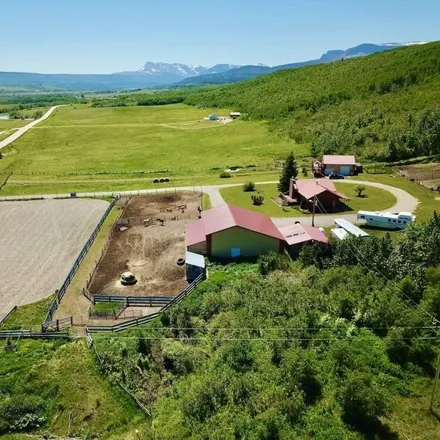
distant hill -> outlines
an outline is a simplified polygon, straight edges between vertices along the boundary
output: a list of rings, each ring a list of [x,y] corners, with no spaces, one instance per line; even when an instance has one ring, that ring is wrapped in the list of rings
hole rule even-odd
[[[319,59],[270,67],[261,64],[244,66],[229,64],[219,64],[209,67],[176,63],[146,62],[143,67],[135,71],[127,71],[111,74],[50,74],[11,72],[0,72],[0,93],[5,93],[22,90],[39,92],[56,91],[105,91],[128,90],[147,88],[159,88],[172,85],[176,87],[191,85],[233,83],[285,69],[294,69],[306,66],[332,62],[345,58],[352,58],[389,50],[406,45],[420,44],[422,43],[389,43],[381,45],[364,44],[345,50],[330,50]]]
[[[186,78],[175,85],[177,86],[212,84],[220,84],[237,82],[285,69],[294,69],[310,65],[315,65],[337,61],[343,59],[369,55],[375,53],[394,49],[405,46],[414,45],[427,44],[424,42],[410,42],[408,43],[387,43],[379,45],[366,43],[344,50],[330,50],[317,59],[301,62],[280,65],[271,67],[265,66],[255,66],[251,65],[239,67],[222,73],[212,74],[203,73],[197,76]]]

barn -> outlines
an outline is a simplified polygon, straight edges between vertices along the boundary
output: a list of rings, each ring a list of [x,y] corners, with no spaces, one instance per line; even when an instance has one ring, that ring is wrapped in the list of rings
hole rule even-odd
[[[284,252],[284,237],[272,221],[270,217],[231,205],[225,204],[202,212],[200,219],[187,223],[185,233],[186,247],[187,251],[215,258],[226,259],[243,257],[252,258],[273,251],[280,253]]]
[[[298,180],[292,178],[290,182],[289,197],[292,200],[296,200],[300,207],[307,210],[312,211],[315,202],[316,212],[327,211],[332,212],[336,211],[341,204],[341,200],[350,200],[349,197],[338,191],[332,181],[327,179],[317,180],[308,179]]]
[[[297,223],[293,223],[279,228],[286,242],[286,247],[289,253],[293,258],[297,258],[301,249],[304,245],[316,244],[323,245],[329,245],[330,241],[322,231],[318,228]]]

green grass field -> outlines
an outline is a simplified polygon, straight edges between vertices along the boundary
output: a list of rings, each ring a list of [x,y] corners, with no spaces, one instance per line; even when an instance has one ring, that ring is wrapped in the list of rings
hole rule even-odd
[[[306,216],[311,214],[306,214],[297,207],[280,207],[271,200],[278,195],[277,184],[265,184],[263,185],[257,185],[257,191],[253,193],[251,192],[244,192],[241,186],[222,189],[221,194],[226,202],[235,205],[258,212],[275,217]],[[335,183],[336,188],[352,199],[346,204],[351,209],[345,213],[356,213],[359,209],[370,210],[383,210],[392,207],[396,202],[395,197],[388,191],[370,186],[366,186],[365,197],[360,198],[356,196],[356,184]],[[259,206],[252,205],[251,195],[257,193],[263,195],[265,199],[263,205]]]
[[[274,159],[282,158],[296,145],[279,136],[268,132],[266,123],[235,121],[229,124],[204,121],[203,117],[215,111],[218,115],[228,115],[228,110],[199,109],[182,105],[169,105],[158,107],[94,108],[83,106],[60,108],[48,119],[14,142],[11,148],[5,151],[5,157],[0,164],[0,171],[13,171],[24,180],[26,176],[37,176],[42,180],[63,177],[67,175],[112,177],[121,173],[130,174],[134,171],[149,171],[166,170],[172,176],[184,176],[198,182],[198,176],[217,178],[221,171],[230,166],[238,165],[243,166],[256,165],[257,170],[271,171]],[[306,154],[304,147],[297,155]]]
[[[6,120],[0,119],[0,131],[8,130],[11,129],[15,128],[19,128],[26,125],[33,121],[28,120],[14,119],[8,119]]]

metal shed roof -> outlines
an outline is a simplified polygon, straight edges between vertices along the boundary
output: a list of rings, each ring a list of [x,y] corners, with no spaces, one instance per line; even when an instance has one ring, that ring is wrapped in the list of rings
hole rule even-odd
[[[186,264],[202,268],[205,268],[205,260],[203,256],[192,252],[186,251]]]
[[[344,219],[335,219],[335,224],[341,228],[342,228],[351,234],[357,237],[365,237],[369,235],[369,234],[365,232],[350,222]]]
[[[356,165],[355,155],[324,155],[322,160],[323,164],[328,165]]]

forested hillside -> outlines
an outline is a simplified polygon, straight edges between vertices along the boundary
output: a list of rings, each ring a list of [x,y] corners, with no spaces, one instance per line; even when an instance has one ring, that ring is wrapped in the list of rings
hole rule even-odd
[[[110,378],[131,389],[152,412],[152,439],[313,439],[318,440],[369,439],[423,438],[428,440],[437,438],[438,421],[427,412],[428,399],[438,346],[437,332],[433,327],[440,317],[440,290],[438,286],[440,255],[440,219],[435,215],[429,222],[411,228],[394,244],[389,237],[346,240],[336,247],[333,255],[327,255],[312,247],[306,248],[297,264],[275,254],[262,258],[257,265],[245,264],[211,268],[211,277],[182,303],[162,316],[161,321],[111,337],[96,334],[95,345]]]

